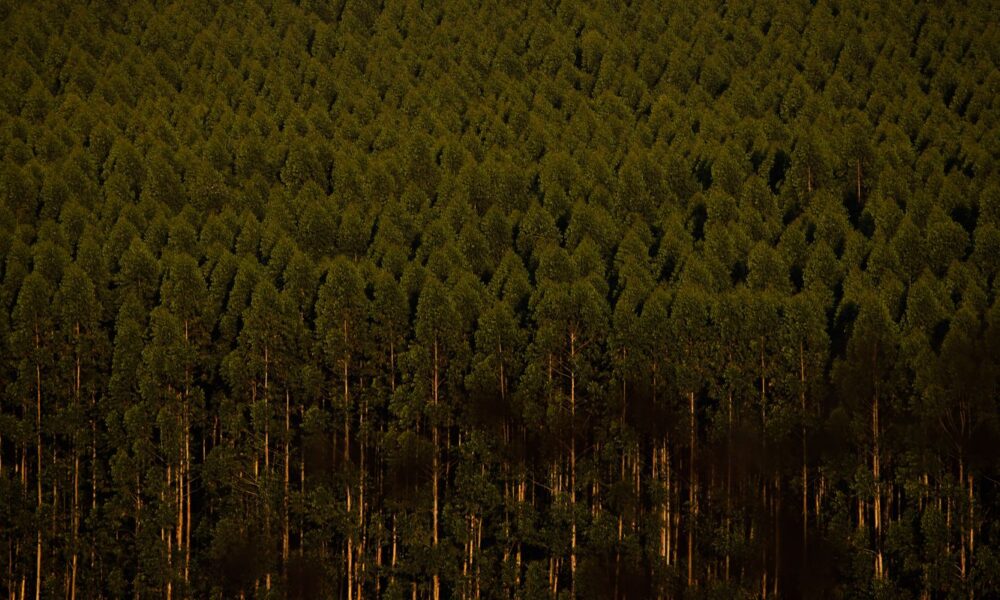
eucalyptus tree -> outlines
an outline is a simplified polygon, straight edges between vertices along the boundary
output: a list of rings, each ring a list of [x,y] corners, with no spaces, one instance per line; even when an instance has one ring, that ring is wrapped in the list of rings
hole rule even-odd
[[[364,384],[364,368],[371,350],[366,343],[370,339],[368,322],[369,300],[365,292],[366,285],[356,264],[344,256],[338,256],[330,265],[324,282],[320,288],[316,306],[316,328],[333,380],[339,389],[339,399],[333,414],[340,416],[342,440],[341,458],[344,469],[345,498],[344,509],[347,514],[357,513],[356,521],[346,530],[346,579],[349,598],[354,598],[357,578],[361,565],[364,539],[356,539],[363,531],[365,513],[366,471],[364,445],[367,440],[361,439],[362,452],[358,453],[351,447],[358,442],[350,437],[353,428],[365,429],[365,419],[369,412],[358,389]],[[359,462],[355,464],[355,454]]]

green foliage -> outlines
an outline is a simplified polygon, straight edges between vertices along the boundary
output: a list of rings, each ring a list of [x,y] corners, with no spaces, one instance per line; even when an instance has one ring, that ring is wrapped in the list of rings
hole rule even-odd
[[[997,441],[1000,437],[1000,205],[996,20],[989,5],[806,3],[532,3],[251,1],[238,7],[188,1],[81,8],[52,2],[0,3],[0,474],[0,589],[42,597],[721,597],[993,597],[1000,594]]]

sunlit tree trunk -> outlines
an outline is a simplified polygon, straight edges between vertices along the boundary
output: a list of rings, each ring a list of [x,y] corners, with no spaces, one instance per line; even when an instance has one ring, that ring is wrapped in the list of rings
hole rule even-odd
[[[350,459],[350,405],[349,382],[349,356],[346,352],[341,361],[342,373],[344,421],[343,456],[345,468],[349,465]],[[347,594],[348,600],[353,600],[354,594],[354,546],[353,534],[348,533],[346,543],[346,566]],[[352,490],[349,480],[345,491],[346,495],[345,502],[346,512],[349,516],[352,512]],[[348,321],[344,318],[342,325],[345,344],[348,339]]]
[[[36,571],[35,594],[36,600],[41,600],[42,565],[43,545],[41,516],[43,504],[42,479],[43,475],[43,459],[42,426],[41,420],[42,410],[41,368],[36,355],[35,363],[36,385],[36,432],[37,454],[37,511],[38,515],[36,549]],[[40,350],[40,333],[36,324],[34,331],[35,349],[37,354]]]
[[[72,546],[70,600],[76,600],[78,555],[80,511],[79,506],[79,470],[80,464],[77,442],[77,433],[73,434],[73,450],[74,458],[73,481],[72,534]],[[77,344],[75,356],[74,401],[77,407],[80,403],[81,379],[81,359],[79,349],[80,326],[78,322],[73,326]]]
[[[860,158],[856,162],[856,186],[857,200],[860,207],[862,200],[862,166]]]
[[[874,485],[873,522],[875,542],[875,580],[882,580],[884,576],[884,569],[881,534],[882,516],[880,470],[880,438],[879,415],[879,388],[877,376],[873,379],[874,389],[872,408],[872,426],[873,442],[872,473]],[[877,374],[877,345],[872,351],[872,372]]]
[[[433,447],[432,482],[433,507],[432,518],[432,546],[436,553],[439,542],[439,508],[440,432],[436,416],[432,428]],[[436,336],[433,343],[433,366],[432,399],[435,410],[439,403],[439,352],[438,341]],[[440,600],[440,578],[439,567],[435,563],[433,575],[433,600]]]

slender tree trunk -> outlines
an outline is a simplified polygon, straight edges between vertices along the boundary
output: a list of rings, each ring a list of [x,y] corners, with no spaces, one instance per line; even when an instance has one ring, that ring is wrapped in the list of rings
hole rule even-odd
[[[184,441],[181,459],[181,474],[178,481],[181,492],[181,508],[184,512],[180,520],[179,533],[183,535],[184,568],[183,572],[185,588],[186,591],[190,582],[190,522],[191,518],[190,495],[191,490],[190,439],[190,388],[192,375],[190,367],[186,367],[182,408],[182,426]],[[184,337],[186,346],[190,345],[189,330],[189,321],[185,319],[184,324]],[[182,548],[182,540],[178,538],[178,548]]]
[[[392,531],[391,566],[389,580],[390,586],[395,582],[395,570],[397,559],[397,541],[396,518],[395,512],[393,512],[392,519]],[[395,372],[395,345],[393,341],[390,341],[389,346],[390,380],[390,390],[391,394],[395,394],[396,389]]]
[[[290,483],[290,445],[291,441],[290,424],[290,394],[286,387],[285,394],[285,428],[284,461],[283,500],[282,501],[283,521],[282,544],[282,558],[283,572],[287,578],[287,566],[289,558],[290,540],[289,511]]]
[[[549,582],[552,597],[557,599],[558,593],[560,562],[559,558],[555,553],[551,553],[549,560]],[[562,492],[562,477],[560,472],[564,464],[561,459],[559,462],[551,465],[550,472],[550,486],[552,490],[552,497],[553,501],[558,498]]]
[[[72,521],[72,540],[73,548],[71,562],[71,573],[70,600],[76,600],[78,553],[77,549],[79,541],[78,537],[79,525],[79,457],[74,451],[74,481],[73,498]]]
[[[142,504],[141,487],[141,476],[137,471],[136,476],[136,489],[135,493],[136,509],[136,516],[134,534],[136,546],[138,546],[140,537],[141,527]],[[140,573],[137,571],[133,580],[133,596],[134,600],[139,600],[140,596]]]
[[[439,542],[439,499],[440,437],[439,426],[435,414],[432,429],[433,444],[432,485],[433,504],[432,523],[432,546],[436,554]],[[436,409],[439,403],[439,354],[438,341],[436,336],[433,343],[433,405]],[[440,600],[440,577],[438,565],[435,563],[433,575],[433,600]]]
[[[74,471],[73,503],[72,514],[72,544],[70,600],[76,600],[78,557],[80,510],[79,505],[79,457],[77,435],[73,434]],[[74,327],[77,344],[75,362],[74,401],[78,407],[80,403],[81,381],[81,362],[79,348],[80,326],[77,322]]]
[[[165,538],[167,549],[167,571],[166,592],[167,600],[171,600],[173,588],[172,586],[173,578],[173,545],[172,547],[173,534],[170,530],[161,528],[161,538]],[[166,483],[163,493],[161,497],[161,501],[166,501],[165,497],[168,490],[171,490],[173,483],[171,475],[171,466],[168,462],[166,470]]]
[[[462,598],[468,598],[469,594],[469,576],[471,564],[472,546],[471,531],[472,527],[470,517],[468,514],[464,517],[466,530],[465,531],[466,539],[463,543],[462,578]]]
[[[733,395],[731,391],[727,395],[727,444],[726,485],[725,530],[731,537],[732,521],[732,467],[733,445]],[[729,582],[730,578],[731,554],[728,543],[724,559],[724,581]]]
[[[776,598],[780,598],[780,590],[779,586],[780,578],[780,550],[781,530],[780,526],[781,520],[781,495],[782,497],[780,473],[774,473],[774,495],[773,504],[774,526],[774,562],[773,594]]]
[[[394,394],[396,389],[395,372],[395,346],[393,342],[390,342],[389,350],[390,352],[390,391]]]
[[[344,410],[344,427],[343,452],[345,468],[349,465],[350,459],[350,405],[349,382],[349,366],[350,358],[346,351],[342,361],[343,396]],[[348,533],[346,543],[346,568],[347,594],[348,600],[353,600],[354,596],[354,542],[352,533]],[[346,514],[350,515],[352,511],[352,491],[349,481],[346,486]],[[342,326],[345,344],[349,341],[349,327],[347,319],[343,319]]]
[[[802,529],[803,557],[808,558],[808,474],[807,451],[806,410],[806,375],[804,357],[804,343],[800,341],[799,356],[800,354],[800,406],[802,414],[802,423],[801,427],[802,441]]]
[[[299,469],[299,487],[300,493],[303,497],[306,492],[306,464],[305,451],[300,452]],[[299,522],[299,547],[298,549],[300,558],[304,555],[305,539],[304,524]],[[304,420],[306,410],[304,404],[299,406],[300,419]]]
[[[760,402],[762,443],[766,449],[767,443],[766,380],[765,339],[762,335],[760,339]],[[766,599],[768,591],[767,581],[768,577],[767,545],[764,530],[766,523],[761,523],[762,583],[762,597]],[[769,484],[766,476],[762,475],[761,481],[762,507],[768,507],[768,488]],[[771,507],[773,517],[773,506]]]
[[[572,599],[576,597],[576,581],[575,577],[577,564],[577,528],[576,505],[576,438],[575,425],[576,403],[576,375],[575,371],[576,349],[576,337],[575,332],[570,332],[570,353],[571,365],[570,388],[570,406],[571,410],[570,421],[570,498],[571,520],[571,549],[570,562],[571,578],[570,583]]]
[[[857,200],[860,208],[862,201],[862,168],[861,161],[859,158],[856,162],[856,182]]]
[[[382,598],[381,588],[382,576],[381,576],[383,564],[383,545],[382,541],[384,538],[384,526],[379,526],[379,544],[376,546],[375,557],[376,570],[380,575],[375,578],[375,598]]]
[[[967,540],[963,524],[964,517],[960,515],[957,519],[958,523],[958,528],[960,532],[959,561],[960,574],[963,584],[967,578]],[[960,488],[964,487],[965,479],[964,462],[964,458],[960,453],[958,461],[958,483]]]
[[[263,449],[265,474],[269,481],[270,473],[270,444],[269,433],[271,412],[270,414],[269,395],[269,380],[270,358],[269,347],[266,343],[264,346],[264,369],[263,392],[264,414],[264,442]],[[263,503],[264,521],[264,530],[269,533],[270,531],[270,508],[266,499]],[[271,586],[271,576],[270,567],[265,573],[265,590],[270,590]]]
[[[975,528],[974,515],[974,479],[970,469],[966,474],[968,486],[968,551],[970,570],[974,556]],[[974,597],[974,590],[972,586],[969,586],[969,594],[970,600]]]
[[[676,555],[678,543],[674,525],[676,518],[673,510],[672,499],[673,494],[671,461],[669,440],[665,438],[663,442],[663,460],[665,483],[666,540],[666,564],[669,566],[676,563]]]
[[[694,587],[696,583],[694,573],[694,528],[698,513],[697,497],[698,481],[696,469],[696,426],[695,393],[689,391],[689,416],[690,462],[689,466],[690,472],[689,499],[690,522],[688,523],[687,540],[688,547],[687,568],[687,587]]]
[[[42,419],[41,369],[36,357],[35,367],[36,375],[36,422],[37,462],[37,509],[38,515],[36,549],[36,575],[35,596],[36,600],[41,600],[42,566],[43,546],[41,517],[43,504],[43,494],[42,490],[43,468]],[[35,329],[35,347],[36,353],[40,351],[40,335],[36,324]]]
[[[665,525],[666,519],[665,502],[662,498],[660,504],[657,508],[659,520],[659,545],[658,552],[661,559],[665,558],[666,552],[666,530]],[[662,482],[663,478],[661,454],[662,454],[661,448],[657,443],[653,443],[651,451],[651,465],[652,477],[654,481]],[[660,483],[661,494],[664,486]]]
[[[91,429],[91,514],[97,515],[97,471],[98,467],[97,456],[97,428],[95,415],[97,414],[96,405],[96,393],[91,391],[91,420],[90,418]],[[90,563],[91,569],[95,568],[96,562],[97,532],[92,530],[91,535]]]
[[[880,464],[879,392],[878,378],[874,377],[874,389],[872,411],[873,450],[872,467],[872,473],[875,489],[874,493],[873,520],[875,543],[875,580],[884,580],[884,570],[881,535],[881,522],[882,518],[881,497]],[[877,347],[875,347],[872,354],[873,374],[877,372]]]
[[[175,479],[176,489],[175,496],[177,504],[176,547],[178,554],[178,561],[182,560],[180,555],[184,552],[183,538],[185,517],[184,506],[184,483],[185,475],[184,452],[183,447],[179,447],[177,456],[178,464],[177,473]],[[184,428],[183,412],[178,418],[178,427],[181,432]],[[178,393],[178,399],[183,402],[182,395]],[[179,590],[178,595],[183,597],[183,590]]]
[[[182,483],[185,487],[185,521],[184,544],[185,548],[184,555],[184,582],[186,587],[190,584],[191,536],[191,523],[192,519],[191,512],[191,463],[190,442],[191,438],[190,431],[191,425],[189,401],[186,401],[184,408],[185,413],[184,442],[184,447],[185,477]]]
[[[504,546],[502,563],[505,570],[509,563],[511,553],[510,551],[511,527],[510,512],[507,508],[510,504],[512,479],[508,463],[504,461],[502,465],[504,484],[504,520],[503,524]],[[499,366],[498,378],[501,403],[505,411],[507,402],[506,393],[506,381],[504,368],[503,347],[502,343],[498,343],[497,353]],[[503,427],[503,442],[506,446],[510,441],[510,425],[505,416]],[[503,588],[505,595],[510,595],[510,587],[505,583]],[[479,584],[477,570],[477,592]]]
[[[355,579],[357,588],[357,600],[363,600],[363,580],[362,575],[365,570],[365,554],[366,540],[365,517],[365,450],[367,446],[367,437],[365,433],[365,415],[367,408],[366,400],[362,399],[362,405],[359,416],[359,434],[361,438],[361,447],[359,453],[358,511],[358,527],[359,537],[356,566],[357,572]]]
[[[482,549],[483,523],[483,519],[479,518],[476,522],[476,554],[474,588],[474,595],[477,600],[481,599],[481,574],[480,557]]]
[[[759,528],[761,540],[760,546],[761,550],[761,596],[762,600],[767,600],[768,592],[767,546],[763,531],[766,524],[762,515]],[[761,488],[761,502],[762,512],[768,508],[767,487],[766,481],[762,477]],[[751,531],[751,539],[753,539],[754,528],[752,526]]]

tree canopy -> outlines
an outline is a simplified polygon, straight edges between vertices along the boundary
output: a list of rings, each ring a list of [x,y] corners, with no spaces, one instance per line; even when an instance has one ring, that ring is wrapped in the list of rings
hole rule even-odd
[[[991,2],[559,2],[249,0],[239,4],[154,0],[134,3],[0,2],[0,587],[12,598],[695,598],[981,598],[1000,597],[1000,172],[1000,32]]]

